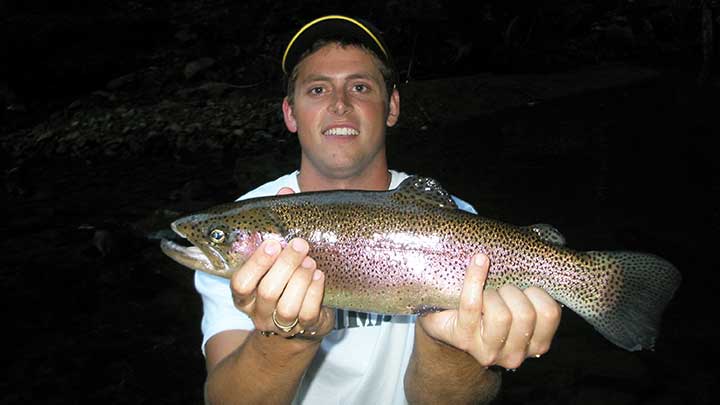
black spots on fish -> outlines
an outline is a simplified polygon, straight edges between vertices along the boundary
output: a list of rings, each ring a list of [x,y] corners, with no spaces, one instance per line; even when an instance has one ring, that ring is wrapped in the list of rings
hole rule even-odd
[[[652,347],[658,332],[661,315],[680,283],[680,274],[674,266],[662,258],[652,255],[633,252],[588,252],[584,255],[591,260],[585,271],[596,276],[593,288],[597,290],[597,300],[579,303],[577,312],[582,315],[601,333],[612,342],[628,350],[636,350]]]
[[[242,229],[250,231],[259,230],[264,230],[264,222],[260,215],[252,211],[247,212],[242,212],[228,217],[227,219],[233,228],[238,229]]]
[[[191,216],[180,219],[176,222],[176,226],[182,231],[186,238],[194,243],[202,241],[203,242],[207,242],[209,224],[210,223],[206,215]]]

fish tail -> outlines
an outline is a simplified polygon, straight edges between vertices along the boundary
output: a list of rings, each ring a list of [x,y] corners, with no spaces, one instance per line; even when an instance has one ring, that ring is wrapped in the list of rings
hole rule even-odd
[[[680,273],[671,263],[655,255],[631,252],[607,252],[591,251],[586,253],[590,260],[589,265],[594,282],[591,287],[594,293],[590,299],[583,299],[580,308],[573,309],[589,322],[604,336],[613,343],[627,350],[652,349],[658,334],[661,317],[663,312],[681,281]]]

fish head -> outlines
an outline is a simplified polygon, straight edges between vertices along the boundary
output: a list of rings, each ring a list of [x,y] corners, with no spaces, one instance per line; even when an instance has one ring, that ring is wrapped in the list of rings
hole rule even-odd
[[[190,242],[193,246],[182,246],[174,242],[163,240],[160,247],[166,254],[179,263],[189,268],[228,278],[244,264],[265,239],[274,239],[286,244],[279,228],[273,224],[270,213],[266,209],[253,208],[236,203],[213,208],[207,211],[183,217],[174,221],[170,226],[176,234]]]

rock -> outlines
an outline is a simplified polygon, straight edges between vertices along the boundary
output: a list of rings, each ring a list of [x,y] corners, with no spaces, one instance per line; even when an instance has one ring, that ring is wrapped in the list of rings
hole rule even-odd
[[[9,104],[6,108],[7,112],[8,111],[20,113],[28,112],[25,106],[26,105],[13,103],[14,104]]]
[[[115,239],[110,231],[103,229],[99,229],[94,232],[92,239],[92,244],[98,251],[102,257],[106,257],[110,255],[113,250],[115,250],[116,246]]]
[[[52,139],[55,134],[56,133],[52,130],[48,130],[48,131],[43,132],[36,138],[36,142],[40,143],[41,142],[47,139]]]
[[[178,201],[189,201],[198,200],[205,196],[209,193],[209,189],[207,184],[203,181],[199,179],[194,179],[185,183],[182,188],[174,191],[169,197],[171,200]]]
[[[245,89],[253,86],[252,85],[240,86],[222,82],[208,82],[196,87],[178,90],[177,94],[184,97],[219,97],[235,89]],[[214,101],[208,100],[207,102],[208,106],[212,106]]]
[[[116,96],[112,93],[106,91],[98,90],[99,91],[94,91],[91,95],[98,98],[104,99],[108,101],[114,101],[116,100]]]
[[[182,131],[182,127],[176,123],[170,123],[166,128],[167,131],[169,131],[177,133]]]
[[[79,99],[72,102],[72,103],[68,105],[67,110],[71,110],[80,109],[80,108],[85,106],[85,102],[83,99]]]
[[[111,91],[120,89],[129,85],[135,82],[136,78],[135,74],[131,73],[114,79],[110,81],[106,84],[106,88]]]
[[[178,31],[174,36],[176,39],[183,43],[191,41],[196,39],[197,37],[196,33],[191,32],[186,29],[185,29]]]
[[[28,195],[28,181],[24,172],[20,167],[13,167],[13,168],[6,170],[4,176],[4,183],[5,191],[10,195],[21,197]]]
[[[186,64],[184,70],[184,74],[185,78],[189,80],[195,76],[199,73],[207,69],[215,64],[215,60],[213,58],[205,57],[193,61]]]
[[[268,132],[265,130],[259,130],[254,133],[254,135],[253,139],[259,142],[266,142],[272,140],[273,136]]]

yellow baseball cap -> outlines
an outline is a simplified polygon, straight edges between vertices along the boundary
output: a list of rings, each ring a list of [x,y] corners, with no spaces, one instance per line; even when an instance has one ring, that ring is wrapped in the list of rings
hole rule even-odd
[[[340,15],[328,15],[316,19],[308,23],[299,30],[289,42],[283,55],[282,64],[283,71],[287,76],[291,73],[305,51],[313,46],[316,41],[322,39],[335,40],[352,40],[357,41],[366,47],[395,72],[395,67],[388,48],[383,39],[379,30],[367,21]],[[393,78],[393,84],[397,84],[397,80]]]

